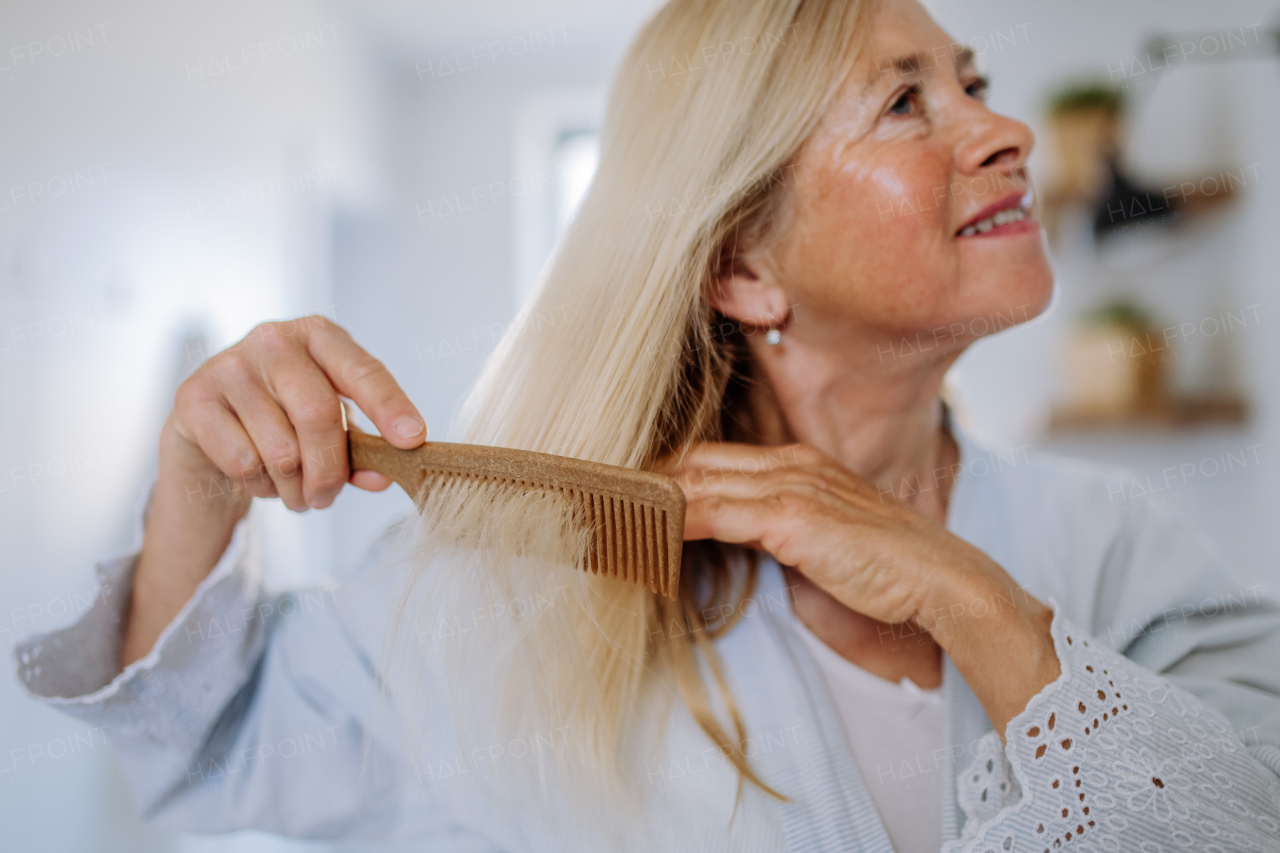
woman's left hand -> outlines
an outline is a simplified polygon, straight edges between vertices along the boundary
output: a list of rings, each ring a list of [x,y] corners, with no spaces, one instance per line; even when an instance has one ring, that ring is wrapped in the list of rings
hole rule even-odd
[[[961,670],[1000,731],[1036,692],[1059,675],[1049,630],[1052,612],[1023,589],[991,557],[877,488],[816,449],[803,445],[772,447],[711,442],[695,447],[672,472],[687,495],[685,540],[711,539],[763,549],[784,566],[791,566],[846,607],[890,625],[912,620],[930,633]],[[1025,673],[1012,673],[1011,658],[1022,660]]]

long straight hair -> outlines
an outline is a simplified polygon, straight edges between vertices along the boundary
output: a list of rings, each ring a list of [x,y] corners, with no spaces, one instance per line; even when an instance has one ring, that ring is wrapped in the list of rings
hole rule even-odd
[[[790,165],[853,68],[873,0],[672,0],[648,22],[620,64],[608,103],[599,168],[588,194],[531,299],[495,350],[462,408],[456,435],[463,441],[551,453],[643,469],[700,441],[730,438],[748,418],[744,409],[746,339],[711,308],[709,294],[738,250],[782,228]],[[457,641],[445,657],[455,720],[481,743],[494,742],[482,719],[544,739],[535,767],[544,785],[552,766],[591,791],[611,790],[631,776],[626,734],[655,728],[649,685],[672,683],[695,720],[745,781],[780,796],[752,771],[742,749],[746,734],[710,642],[732,622],[709,622],[704,613],[742,611],[715,605],[752,595],[756,570],[744,551],[690,542],[677,600],[576,570],[587,539],[581,525],[554,496],[502,495],[480,483],[427,493],[415,559],[431,621],[481,612],[485,643]],[[735,559],[749,565],[745,573],[730,571]]]

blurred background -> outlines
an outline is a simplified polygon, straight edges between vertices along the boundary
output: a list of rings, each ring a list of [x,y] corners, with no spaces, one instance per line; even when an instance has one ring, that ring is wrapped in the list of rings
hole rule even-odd
[[[96,599],[93,562],[135,545],[137,512],[154,467],[155,440],[178,383],[204,359],[264,320],[319,313],[339,322],[388,366],[442,437],[464,392],[524,298],[593,174],[605,85],[628,40],[656,4],[653,0],[224,0],[218,4],[178,0],[11,0],[0,7],[0,560],[0,645],[69,623]],[[951,373],[948,394],[970,428],[1007,455],[1041,448],[1130,466],[1132,483],[1110,498],[1120,514],[1146,502],[1175,502],[1200,522],[1229,560],[1275,577],[1280,499],[1272,458],[1280,442],[1280,349],[1277,277],[1280,226],[1278,0],[1034,0],[936,0],[935,15],[993,76],[992,107],[1032,124],[1041,142],[1032,162],[1060,289],[1047,315],[976,344]],[[285,841],[252,834],[201,838],[148,829],[136,816],[110,750],[110,731],[93,730],[28,700],[7,666],[0,678],[0,848],[17,851],[246,851],[375,849]],[[344,493],[330,511],[297,516],[266,502],[256,506],[274,586],[309,584],[352,562],[408,499],[395,489],[380,495]],[[887,371],[928,355],[907,340],[883,359]]]

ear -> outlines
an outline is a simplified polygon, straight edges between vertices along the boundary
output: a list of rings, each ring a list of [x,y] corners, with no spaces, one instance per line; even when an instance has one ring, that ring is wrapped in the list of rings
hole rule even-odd
[[[711,305],[730,319],[761,328],[774,327],[783,322],[788,315],[791,299],[778,283],[776,275],[764,258],[749,255],[735,260],[729,272],[720,279],[710,297]]]

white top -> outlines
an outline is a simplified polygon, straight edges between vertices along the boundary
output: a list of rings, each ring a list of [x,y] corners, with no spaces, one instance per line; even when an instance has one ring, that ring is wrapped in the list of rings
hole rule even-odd
[[[889,836],[896,853],[934,853],[942,848],[942,775],[950,768],[945,733],[945,703],[940,688],[924,690],[906,677],[896,684],[866,671],[832,650],[797,618],[793,622],[821,669],[849,741],[855,762]]]

